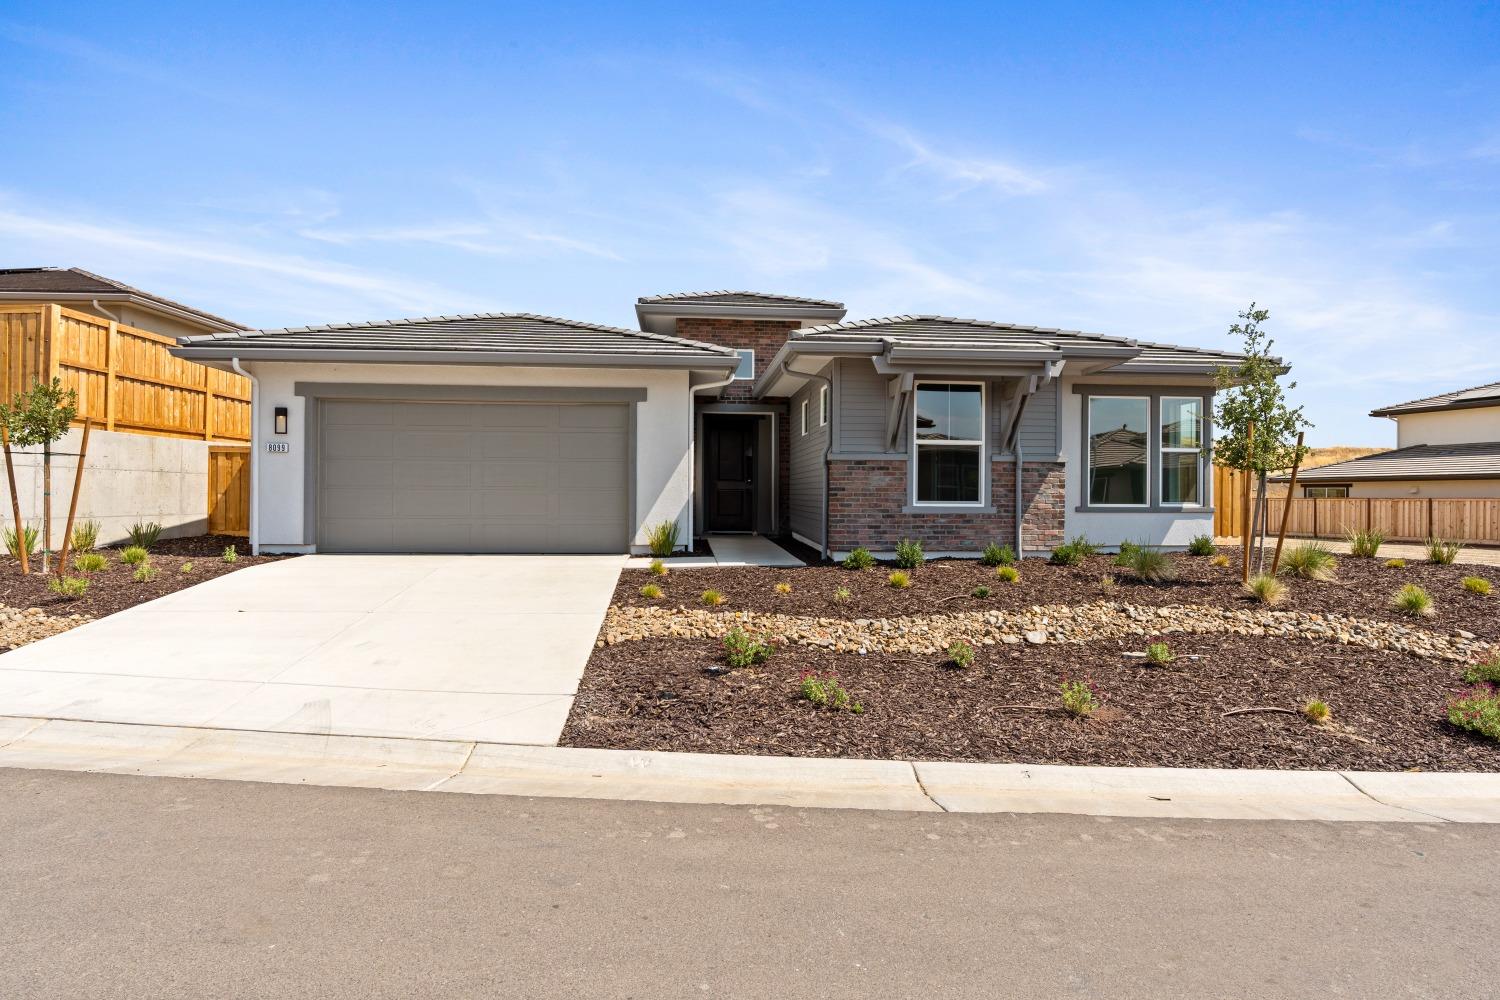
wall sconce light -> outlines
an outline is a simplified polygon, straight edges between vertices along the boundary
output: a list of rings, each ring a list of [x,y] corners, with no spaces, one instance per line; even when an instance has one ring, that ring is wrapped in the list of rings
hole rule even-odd
[[[284,435],[288,433],[289,418],[288,415],[288,408],[284,406],[279,406],[274,408],[274,433],[280,435]]]

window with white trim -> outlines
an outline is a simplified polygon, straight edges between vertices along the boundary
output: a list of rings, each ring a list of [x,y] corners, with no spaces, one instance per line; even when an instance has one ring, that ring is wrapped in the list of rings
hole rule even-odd
[[[983,479],[985,440],[985,393],[983,383],[935,382],[918,382],[914,389],[912,441],[914,477],[913,502],[918,505],[980,505],[983,501]]]
[[[1149,507],[1150,459],[1150,398],[1143,396],[1101,396],[1088,396],[1087,431],[1087,475],[1089,504],[1094,506]]]
[[[825,426],[828,424],[830,415],[830,386],[824,385],[820,387],[819,400],[819,426]]]
[[[1163,505],[1202,505],[1203,427],[1202,397],[1161,396],[1160,401],[1160,500]]]
[[[737,381],[746,380],[753,380],[755,376],[755,353],[753,349],[738,349],[736,352],[739,358],[739,362],[733,374],[733,379]]]
[[[1304,486],[1304,498],[1348,498],[1350,494],[1350,488],[1347,484],[1337,486]]]

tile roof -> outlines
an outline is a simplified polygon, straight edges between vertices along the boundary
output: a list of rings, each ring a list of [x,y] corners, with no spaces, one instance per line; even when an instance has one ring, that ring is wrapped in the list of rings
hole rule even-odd
[[[1371,416],[1382,416],[1484,406],[1500,406],[1500,382],[1488,384],[1424,398],[1377,409],[1371,412]]]
[[[114,296],[128,295],[200,317],[211,324],[236,329],[246,329],[243,325],[210,313],[78,268],[32,267],[0,269],[0,298],[7,293]]]
[[[641,304],[688,304],[754,306],[810,306],[822,309],[844,309],[844,304],[836,301],[796,296],[764,293],[749,291],[717,290],[713,291],[675,293],[640,297],[637,301]]]
[[[1343,482],[1374,480],[1487,478],[1500,478],[1500,441],[1449,445],[1420,445],[1370,455],[1305,471],[1298,474],[1298,483]],[[1283,482],[1288,477],[1283,475],[1274,478]]]

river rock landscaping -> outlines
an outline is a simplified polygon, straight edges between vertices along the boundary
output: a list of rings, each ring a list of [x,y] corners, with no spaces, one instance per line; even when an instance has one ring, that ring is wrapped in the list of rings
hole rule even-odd
[[[1331,581],[1286,578],[1289,598],[1276,609],[1260,605],[1240,592],[1238,553],[1227,549],[1228,567],[1204,557],[1172,556],[1173,580],[1143,583],[1105,554],[1070,567],[1023,559],[1014,584],[974,561],[938,560],[913,569],[908,590],[889,586],[887,564],[856,572],[838,567],[673,569],[663,578],[638,570],[623,573],[562,738],[563,745],[708,752],[1086,764],[1231,767],[1500,770],[1500,745],[1449,724],[1446,705],[1462,689],[1465,666],[1490,655],[1500,640],[1497,597],[1474,594],[1461,583],[1474,569],[1417,562],[1395,568],[1373,559],[1340,558]],[[723,639],[735,632],[771,646],[769,659],[733,669],[726,664]],[[808,676],[836,678],[850,697],[845,711],[812,704],[802,694]],[[1099,701],[1087,718],[1067,714],[1060,695],[1064,679],[1090,683]],[[1391,605],[1396,589],[1415,583],[1432,595],[1432,615],[1410,616]],[[1326,702],[1332,716],[1320,722],[1302,714],[1309,702]],[[965,667],[954,663],[955,644],[974,651]],[[705,607],[699,596],[713,589],[724,603]],[[641,596],[648,581],[662,588],[660,597]]]

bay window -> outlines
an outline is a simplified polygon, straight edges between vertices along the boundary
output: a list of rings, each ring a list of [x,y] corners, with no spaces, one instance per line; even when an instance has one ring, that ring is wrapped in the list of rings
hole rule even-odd
[[[981,383],[919,383],[914,388],[912,444],[915,470],[914,503],[920,505],[977,505],[982,505],[985,462],[985,409],[984,388]]]

